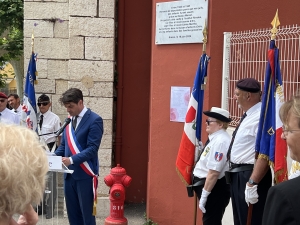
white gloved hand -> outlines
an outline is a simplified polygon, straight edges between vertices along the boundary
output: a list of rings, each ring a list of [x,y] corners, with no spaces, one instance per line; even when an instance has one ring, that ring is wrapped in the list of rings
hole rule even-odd
[[[254,204],[258,202],[258,196],[259,198],[257,191],[257,185],[253,185],[252,187],[248,186],[248,184],[246,184],[245,195],[245,200],[249,207],[249,203],[252,204]]]
[[[207,199],[209,195],[211,192],[209,192],[204,189],[202,189],[202,192],[201,197],[199,202],[199,206],[200,210],[204,213],[206,213],[205,204],[206,206]]]

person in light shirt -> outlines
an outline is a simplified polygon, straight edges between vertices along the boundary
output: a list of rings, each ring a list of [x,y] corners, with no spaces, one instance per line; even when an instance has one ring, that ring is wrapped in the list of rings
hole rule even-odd
[[[242,109],[244,113],[241,121],[233,135],[231,146],[228,156],[230,170],[228,171],[230,175],[231,189],[231,196],[233,211],[234,225],[244,225],[247,221],[249,203],[253,204],[253,208],[251,224],[254,225],[261,225],[264,207],[267,193],[272,183],[271,171],[267,160],[262,158],[255,159],[255,146],[261,109],[261,86],[259,82],[252,78],[245,78],[237,81],[234,93],[234,97],[240,109]]]
[[[37,119],[38,123],[38,128],[40,137],[47,145],[50,151],[54,152],[56,148],[56,145],[59,145],[61,137],[56,137],[54,132],[58,131],[61,126],[60,118],[50,110],[51,104],[50,98],[46,94],[42,94],[38,99],[38,103],[37,104],[40,112]],[[37,211],[39,215],[46,213],[46,219],[49,219],[53,217],[55,206],[57,194],[57,181],[56,172],[48,172],[47,187],[50,192],[49,194],[45,194],[43,204],[41,204],[37,207]]]
[[[15,124],[19,125],[20,124],[20,120],[17,114],[10,110],[6,107],[8,102],[8,98],[6,94],[2,92],[0,92],[0,123],[11,124]]]
[[[194,189],[199,199],[199,207],[203,214],[203,225],[222,224],[222,218],[230,198],[230,187],[226,182],[224,175],[225,171],[228,170],[228,165],[226,155],[231,140],[230,136],[226,131],[231,120],[229,117],[229,111],[216,107],[212,107],[210,111],[204,111],[203,113],[208,117],[206,121],[206,131],[208,134],[208,140],[205,145],[202,152],[200,153],[200,157],[193,171],[194,179],[193,178]]]
[[[8,97],[8,103],[11,108],[11,112],[12,111],[17,114],[18,114],[20,120],[21,120],[22,106],[20,103],[20,99],[18,95],[19,94],[9,94]]]

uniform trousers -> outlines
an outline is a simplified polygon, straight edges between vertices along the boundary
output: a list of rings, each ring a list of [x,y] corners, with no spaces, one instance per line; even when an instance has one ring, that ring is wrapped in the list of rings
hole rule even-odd
[[[202,222],[203,220],[203,225],[222,225],[222,219],[226,208],[229,202],[230,198],[230,184],[229,186],[226,182],[225,176],[224,178],[218,179],[209,196],[208,197],[207,202],[205,207],[206,211],[207,212],[203,214]],[[201,197],[202,190],[204,186],[205,185],[202,185],[194,187],[194,191],[195,191],[199,200]],[[194,183],[195,183],[200,179],[196,177],[195,177],[194,179]]]
[[[233,213],[234,221],[234,225],[245,225],[247,221],[248,210],[248,206],[245,200],[245,191],[246,185],[252,173],[252,169],[247,171],[243,171],[234,173],[231,173],[231,193]],[[258,185],[257,191],[259,196],[258,201],[255,205],[254,203],[253,207],[251,225],[261,225],[264,208],[267,195],[268,191],[272,184],[271,170],[269,169],[264,177]]]

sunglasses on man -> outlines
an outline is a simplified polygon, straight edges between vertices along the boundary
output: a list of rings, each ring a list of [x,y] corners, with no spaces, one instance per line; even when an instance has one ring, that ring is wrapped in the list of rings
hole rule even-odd
[[[40,105],[46,106],[50,103],[48,102],[44,102],[40,103],[37,103],[38,106],[42,106]]]

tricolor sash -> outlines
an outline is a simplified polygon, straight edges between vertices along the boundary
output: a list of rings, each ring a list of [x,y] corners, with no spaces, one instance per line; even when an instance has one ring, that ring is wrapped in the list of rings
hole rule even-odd
[[[68,145],[69,148],[73,156],[79,153],[83,150],[76,138],[75,133],[75,132],[72,126],[68,125],[67,124],[66,133],[66,137]],[[93,206],[93,213],[94,217],[96,215],[97,195],[97,191],[98,181],[96,173],[95,175],[94,173],[92,169],[91,170],[90,162],[84,161],[86,162],[84,162],[80,164],[81,168],[89,175],[92,176],[94,201]]]

